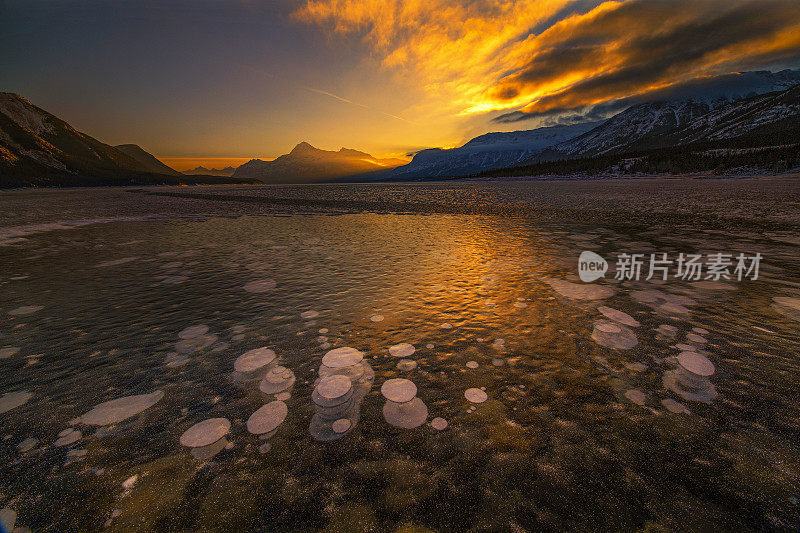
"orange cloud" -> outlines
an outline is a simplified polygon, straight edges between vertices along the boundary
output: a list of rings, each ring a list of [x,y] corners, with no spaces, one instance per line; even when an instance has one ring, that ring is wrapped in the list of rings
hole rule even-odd
[[[600,2],[585,0],[307,0],[294,14],[295,19],[324,27],[334,36],[356,36],[364,42],[382,67],[406,77],[416,77],[428,94],[458,115],[513,110],[518,118],[590,106],[647,92],[706,75],[719,74],[790,58],[800,58],[800,23],[797,0],[627,0]]]

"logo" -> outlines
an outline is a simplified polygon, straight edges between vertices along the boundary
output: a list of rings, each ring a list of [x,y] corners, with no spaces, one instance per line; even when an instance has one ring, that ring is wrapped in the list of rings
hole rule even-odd
[[[587,283],[592,282],[604,276],[608,269],[608,264],[606,260],[595,252],[589,251],[583,251],[580,255],[578,261],[578,271],[579,277],[582,281]]]

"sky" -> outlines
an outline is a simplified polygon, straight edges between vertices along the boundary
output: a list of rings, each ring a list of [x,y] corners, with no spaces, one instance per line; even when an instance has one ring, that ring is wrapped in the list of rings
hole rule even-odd
[[[484,132],[526,129],[567,121],[613,103],[700,78],[746,70],[777,70],[800,65],[800,2],[796,0],[405,0],[49,0],[0,0],[0,90],[18,93],[80,130],[110,144],[135,143],[178,168],[235,166],[251,158],[272,159],[304,140],[322,149],[356,148],[378,157],[399,157],[423,148],[456,146]]]

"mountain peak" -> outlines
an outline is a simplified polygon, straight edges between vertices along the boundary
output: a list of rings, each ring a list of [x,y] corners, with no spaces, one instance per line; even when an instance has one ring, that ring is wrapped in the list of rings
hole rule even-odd
[[[319,151],[319,149],[304,141],[298,144],[294,147],[290,153],[295,155],[300,154],[307,153],[311,153]]]

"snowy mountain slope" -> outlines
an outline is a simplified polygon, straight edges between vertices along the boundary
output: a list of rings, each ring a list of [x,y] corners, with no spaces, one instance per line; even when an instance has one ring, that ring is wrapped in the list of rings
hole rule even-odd
[[[409,164],[395,169],[387,173],[390,179],[408,179],[422,177],[457,176],[469,175],[485,170],[518,164],[545,148],[585,132],[594,127],[597,123],[583,123],[569,126],[555,126],[522,131],[488,133],[474,138],[461,147],[450,149],[429,149],[418,152]]]

